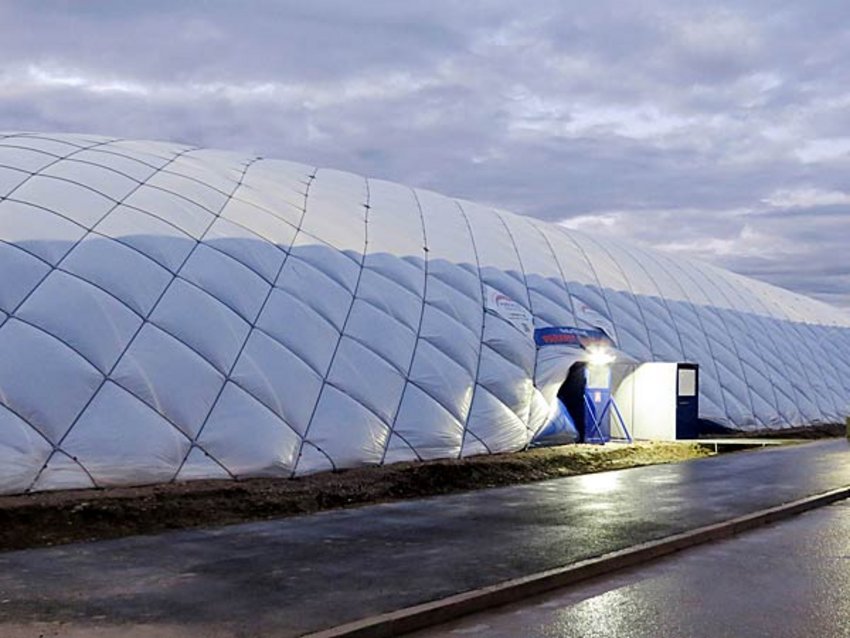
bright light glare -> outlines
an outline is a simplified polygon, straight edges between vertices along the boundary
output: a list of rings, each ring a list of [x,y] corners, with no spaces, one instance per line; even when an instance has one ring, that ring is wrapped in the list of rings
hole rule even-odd
[[[588,351],[588,364],[595,366],[603,366],[611,364],[615,361],[616,357],[613,353],[606,349],[595,347],[591,347]]]

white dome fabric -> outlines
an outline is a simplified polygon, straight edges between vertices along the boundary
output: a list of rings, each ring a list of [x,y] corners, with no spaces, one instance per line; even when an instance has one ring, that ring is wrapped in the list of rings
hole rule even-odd
[[[500,294],[529,311],[535,327],[581,325],[589,314],[609,322],[619,349],[639,361],[691,361],[701,364],[700,417],[746,431],[842,420],[850,397],[850,319],[836,308],[718,269],[428,192],[341,172],[178,145],[80,135],[0,134],[0,493],[232,477],[291,476],[350,466],[519,450],[545,424],[556,385],[536,383],[537,351],[529,334],[488,306],[487,297]]]

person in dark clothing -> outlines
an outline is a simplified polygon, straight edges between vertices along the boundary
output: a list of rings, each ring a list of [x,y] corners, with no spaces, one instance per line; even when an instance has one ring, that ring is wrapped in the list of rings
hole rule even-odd
[[[586,423],[584,397],[586,386],[585,362],[577,362],[572,365],[564,382],[558,392],[558,397],[567,409],[579,434],[578,442],[584,442],[586,434]]]

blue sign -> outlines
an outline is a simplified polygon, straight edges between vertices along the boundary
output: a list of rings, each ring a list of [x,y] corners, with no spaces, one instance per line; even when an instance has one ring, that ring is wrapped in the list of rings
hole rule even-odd
[[[598,328],[583,328],[567,326],[560,327],[553,327],[539,328],[534,331],[534,339],[538,347],[557,345],[586,349],[591,345],[598,344],[613,348],[613,342],[603,330]]]

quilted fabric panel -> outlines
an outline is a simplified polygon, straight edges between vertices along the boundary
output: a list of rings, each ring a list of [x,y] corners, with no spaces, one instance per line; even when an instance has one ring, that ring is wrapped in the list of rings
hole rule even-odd
[[[700,364],[700,416],[731,428],[753,431],[838,421],[850,411],[850,319],[844,312],[796,294],[708,266],[425,191],[332,170],[182,145],[82,135],[8,134],[0,144],[0,493],[210,478],[293,476],[359,465],[509,451],[523,448],[546,418],[554,389],[534,386],[544,365],[530,336],[487,305],[492,294],[505,295],[530,315],[535,327],[597,324],[610,332],[622,354],[636,361],[686,361]]]

